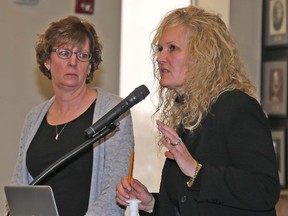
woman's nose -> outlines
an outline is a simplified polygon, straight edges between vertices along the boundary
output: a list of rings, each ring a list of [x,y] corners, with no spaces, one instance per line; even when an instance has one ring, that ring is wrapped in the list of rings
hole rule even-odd
[[[69,63],[71,66],[75,66],[76,65],[78,60],[76,54],[77,53],[73,53],[71,57],[69,59]]]
[[[156,61],[159,63],[164,62],[166,58],[165,52],[159,52],[157,56]]]

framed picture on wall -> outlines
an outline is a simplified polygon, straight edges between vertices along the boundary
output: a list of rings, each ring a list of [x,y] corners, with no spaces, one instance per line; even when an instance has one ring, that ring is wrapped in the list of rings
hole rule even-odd
[[[288,45],[288,32],[287,11],[287,4],[288,0],[265,0],[265,11],[263,15],[264,25],[264,37],[265,45],[268,46],[273,46]]]
[[[272,136],[274,149],[276,154],[278,169],[280,184],[282,188],[285,188],[287,186],[286,183],[287,179],[286,166],[286,142],[286,132],[285,128],[282,128],[278,129],[272,130]]]
[[[287,60],[278,60],[276,61],[268,61],[263,63],[263,73],[262,92],[263,90],[262,98],[262,102],[265,112],[269,115],[283,116],[287,116]]]

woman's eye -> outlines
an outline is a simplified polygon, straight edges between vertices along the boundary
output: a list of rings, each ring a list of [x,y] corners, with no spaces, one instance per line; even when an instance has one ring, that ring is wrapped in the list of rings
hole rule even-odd
[[[79,53],[79,57],[80,57],[85,59],[89,57],[89,54],[88,53],[80,52]]]
[[[61,56],[69,57],[70,56],[70,52],[67,50],[61,50],[60,53]]]
[[[176,48],[176,46],[172,45],[170,45],[169,48],[170,51],[174,51]]]
[[[163,47],[158,46],[157,51],[160,52],[163,50]]]

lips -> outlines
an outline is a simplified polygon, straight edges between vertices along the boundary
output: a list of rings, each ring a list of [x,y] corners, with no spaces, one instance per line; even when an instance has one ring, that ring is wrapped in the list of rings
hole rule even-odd
[[[74,76],[77,76],[77,73],[71,72],[69,72],[64,75]]]
[[[171,71],[165,68],[160,68],[161,73],[167,73]]]

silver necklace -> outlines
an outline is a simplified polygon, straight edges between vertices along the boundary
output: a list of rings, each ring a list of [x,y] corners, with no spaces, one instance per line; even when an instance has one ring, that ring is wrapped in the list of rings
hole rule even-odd
[[[63,131],[67,125],[67,122],[62,128],[58,134],[58,129],[57,124],[55,128],[56,132],[55,140],[58,140],[58,138]]]

